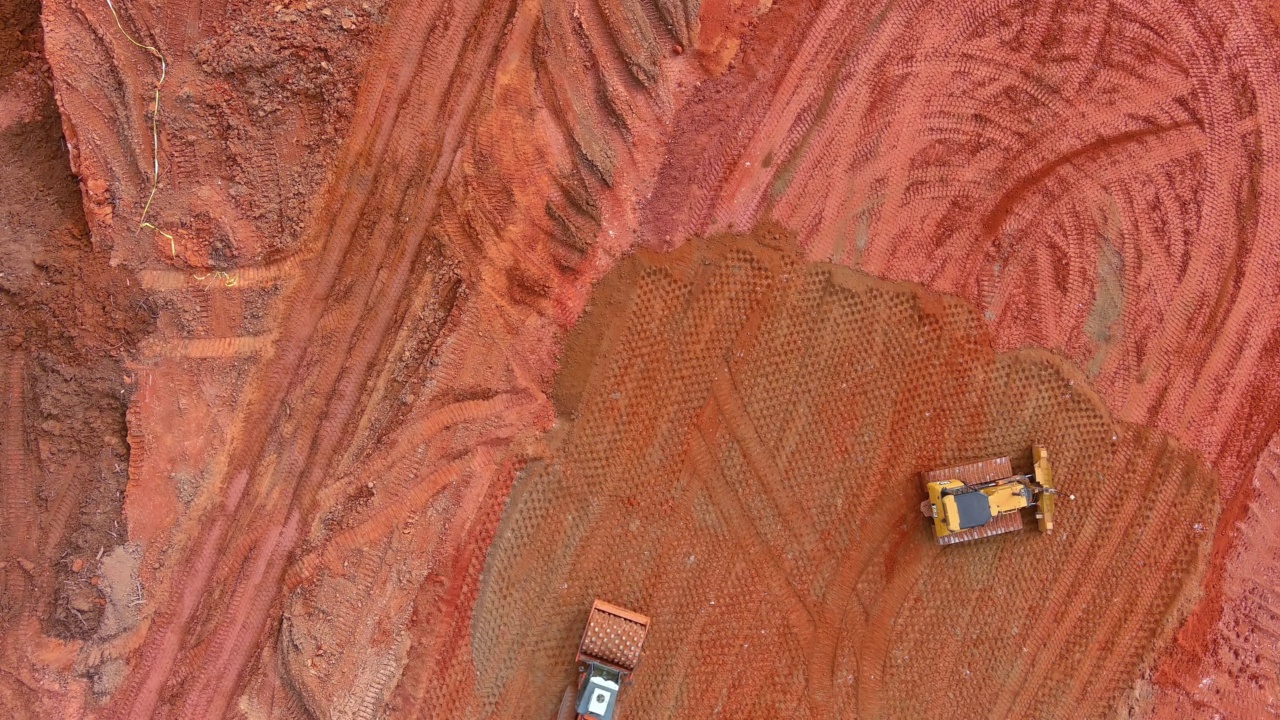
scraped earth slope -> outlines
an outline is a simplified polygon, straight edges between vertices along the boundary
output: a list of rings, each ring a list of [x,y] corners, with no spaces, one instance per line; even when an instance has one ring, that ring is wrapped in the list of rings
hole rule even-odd
[[[1158,433],[1111,421],[1080,375],[1043,351],[994,355],[980,320],[961,302],[824,263],[802,265],[787,251],[738,236],[692,241],[670,255],[645,254],[625,262],[597,287],[598,302],[569,342],[561,384],[566,426],[546,461],[530,467],[513,490],[480,587],[471,640],[479,676],[477,704],[454,716],[551,717],[576,680],[571,659],[589,602],[599,596],[647,610],[654,618],[642,665],[619,710],[636,717],[896,717],[1109,717],[1158,640],[1167,639],[1198,582],[1216,513],[1216,480],[1197,459]],[[945,549],[935,544],[919,514],[920,471],[1003,454],[1012,455],[1026,472],[1032,442],[1050,447],[1062,494],[1056,534],[1023,533]],[[760,230],[755,237],[786,246],[787,236]]]
[[[130,387],[125,365],[151,327],[151,307],[127,268],[109,266],[103,246],[91,237],[64,145],[49,67],[45,61],[38,3],[0,3],[0,236],[0,716],[16,719],[66,716],[43,701],[63,697],[66,679],[74,675],[78,644],[112,622],[113,610],[102,594],[97,562],[126,540],[120,508],[129,457],[125,436],[125,414]],[[122,599],[133,592],[126,570],[120,589]]]
[[[41,458],[41,439],[79,437],[23,404],[7,418],[5,475],[18,503],[33,497],[45,554],[29,561],[26,524],[4,527],[7,552],[31,564],[36,592],[6,629],[16,648],[56,630],[40,621],[74,605],[55,623],[75,637],[4,662],[12,677],[33,678],[13,703],[43,702],[43,715],[133,717],[360,715],[430,716],[474,703],[471,617],[478,576],[514,475],[555,422],[550,393],[562,340],[596,279],[633,245],[667,248],[727,228],[746,230],[769,217],[797,235],[802,253],[962,297],[975,308],[1000,352],[1042,345],[1081,367],[1116,421],[1172,438],[1219,472],[1221,505],[1199,603],[1148,668],[1114,660],[1133,705],[1156,717],[1275,714],[1277,599],[1265,582],[1277,572],[1273,472],[1256,461],[1280,429],[1277,135],[1280,41],[1263,8],[1248,2],[770,3],[609,0],[571,4],[533,0],[118,3],[120,27],[104,1],[49,0],[41,18],[71,165],[79,177],[93,266],[111,268],[93,294],[139,311],[98,346],[86,326],[82,346],[130,356],[128,368],[99,367],[109,397],[129,400],[127,432],[107,422],[96,477]],[[25,359],[6,366],[6,397],[28,399],[36,366]],[[154,128],[160,180],[152,203]],[[42,333],[29,312],[17,325]]]

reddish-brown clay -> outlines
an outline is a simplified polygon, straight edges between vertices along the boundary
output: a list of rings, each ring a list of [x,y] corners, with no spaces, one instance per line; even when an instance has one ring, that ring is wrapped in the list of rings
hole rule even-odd
[[[1082,370],[1143,479],[1169,455],[1217,471],[1220,521],[1202,530],[1181,526],[1150,561],[1191,568],[1172,554],[1210,537],[1204,579],[1173,600],[1162,583],[1104,620],[1135,643],[1137,656],[1047,633],[1045,660],[1008,669],[1039,679],[1067,647],[1084,653],[1054,712],[1127,706],[1155,717],[1276,714],[1272,579],[1277,571],[1268,446],[1280,432],[1276,141],[1280,126],[1280,43],[1272,9],[1250,1],[988,3],[698,0],[287,0],[265,3],[242,0],[0,0],[0,151],[13,175],[0,189],[3,320],[3,648],[0,698],[14,714],[115,717],[455,717],[495,691],[475,674],[473,611],[489,546],[517,472],[540,478],[561,456],[555,405],[596,392],[589,378],[555,380],[558,367],[586,367],[598,351],[589,340],[561,349],[595,282],[635,245],[671,250],[694,237],[777,222],[808,257],[958,297],[973,307],[997,353],[1041,346]],[[867,597],[913,598],[903,578],[932,557],[902,544],[902,554],[866,566]],[[874,682],[865,713],[916,709]],[[1017,714],[1031,701],[1012,685],[995,691],[996,710]],[[893,659],[892,631],[866,651]],[[1188,618],[1170,640],[1165,630],[1193,600]],[[741,471],[770,467],[768,454],[755,453]],[[730,420],[705,430],[722,443]],[[768,692],[739,683],[737,695]]]
[[[1217,514],[1216,478],[1197,458],[1158,433],[1112,422],[1081,376],[1047,353],[1025,350],[996,356],[981,321],[960,301],[823,263],[801,265],[788,253],[742,237],[693,242],[668,255],[640,254],[606,277],[597,292],[613,294],[614,306],[586,314],[568,350],[589,361],[564,367],[562,408],[567,427],[546,461],[517,481],[480,585],[470,646],[478,674],[476,698],[461,716],[549,717],[575,675],[568,658],[591,597],[613,598],[655,617],[643,660],[619,712],[656,719],[704,714],[728,717],[1111,717],[1157,644],[1168,639],[1196,592]],[[985,456],[1013,454],[1026,472],[1032,442],[1051,447],[1061,500],[1056,534],[1029,532],[948,548],[938,547],[919,514],[919,471]],[[771,244],[786,243],[786,236],[760,231]]]

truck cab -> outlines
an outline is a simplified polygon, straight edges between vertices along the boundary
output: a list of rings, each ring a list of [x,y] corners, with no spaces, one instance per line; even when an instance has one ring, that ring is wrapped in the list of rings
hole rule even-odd
[[[580,719],[601,720],[613,720],[618,694],[622,681],[623,672],[606,664],[592,661],[586,661],[582,681],[580,681],[576,706],[576,710]]]

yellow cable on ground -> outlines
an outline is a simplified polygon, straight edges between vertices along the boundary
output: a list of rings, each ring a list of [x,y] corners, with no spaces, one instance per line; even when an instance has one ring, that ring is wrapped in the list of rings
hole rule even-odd
[[[122,34],[134,45],[147,51],[158,59],[161,64],[161,73],[154,90],[152,117],[153,155],[153,175],[151,189],[141,217],[139,227],[150,229],[169,239],[171,247],[171,255],[176,258],[176,244],[173,236],[147,221],[147,215],[157,190],[159,173],[158,158],[159,153],[158,138],[158,120],[160,101],[160,90],[165,80],[167,71],[167,64],[163,56],[157,48],[140,42],[133,38],[125,29],[111,0],[105,0],[116,23]]]
[[[218,280],[222,280],[225,287],[234,287],[238,285],[238,273],[234,275],[229,274],[223,271],[217,271],[203,275],[193,274],[192,277],[201,281],[211,277]]]

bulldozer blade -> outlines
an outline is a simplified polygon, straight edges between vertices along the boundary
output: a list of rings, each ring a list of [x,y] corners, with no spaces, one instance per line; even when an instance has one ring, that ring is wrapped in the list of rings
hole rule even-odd
[[[1033,446],[1032,452],[1036,484],[1046,490],[1054,490],[1053,472],[1049,461],[1047,449],[1040,446]],[[1043,532],[1051,532],[1053,528],[1055,501],[1054,492],[1040,492],[1037,499],[1037,517],[1039,530]]]

